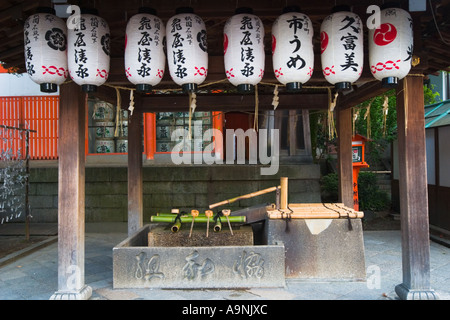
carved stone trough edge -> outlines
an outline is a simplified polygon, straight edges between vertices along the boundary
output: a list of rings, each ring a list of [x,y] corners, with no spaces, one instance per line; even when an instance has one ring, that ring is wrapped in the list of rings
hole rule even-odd
[[[147,247],[147,235],[152,225],[146,225],[113,248],[113,288],[170,288],[174,289],[199,288],[241,288],[264,287],[285,287],[285,249],[283,244],[267,245],[241,246],[183,247]]]

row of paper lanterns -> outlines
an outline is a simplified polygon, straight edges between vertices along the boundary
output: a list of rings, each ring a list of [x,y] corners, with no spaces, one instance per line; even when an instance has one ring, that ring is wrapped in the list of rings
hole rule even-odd
[[[32,80],[41,85],[41,91],[52,92],[69,77],[87,92],[95,91],[97,87],[105,83],[108,77],[110,60],[110,32],[107,22],[94,11],[82,11],[78,27],[68,29],[65,22],[54,15],[54,10],[50,8],[41,8],[26,20],[24,31],[26,69]],[[125,72],[129,81],[135,85],[138,91],[148,92],[161,81],[165,72],[166,59],[165,46],[167,54],[167,62],[171,79],[185,91],[193,91],[206,79],[208,70],[207,36],[204,21],[189,8],[179,8],[165,25],[152,8],[140,8],[139,13],[131,17],[126,27],[125,62]],[[347,7],[340,6],[333,9],[332,13],[324,19],[320,29],[322,71],[325,79],[339,90],[347,90],[361,75],[363,68],[363,24],[360,18]],[[314,66],[313,37],[313,25],[308,16],[302,13],[295,7],[287,7],[272,25],[272,52],[274,73],[278,81],[292,91],[296,91],[311,78]],[[226,76],[241,92],[250,91],[263,79],[265,58],[264,47],[264,27],[260,18],[253,14],[251,8],[239,8],[224,26],[224,61]],[[369,64],[373,76],[387,86],[394,85],[410,72],[413,46],[412,20],[408,12],[399,8],[384,8],[380,13],[381,22],[378,28],[369,30]]]

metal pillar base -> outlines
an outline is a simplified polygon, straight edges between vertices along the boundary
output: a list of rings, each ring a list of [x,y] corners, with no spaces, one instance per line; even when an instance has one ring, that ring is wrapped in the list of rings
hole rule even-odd
[[[409,288],[404,284],[403,283],[396,286],[395,289],[396,294],[398,295],[400,299],[405,300],[439,300],[439,296],[438,295],[434,290],[430,289],[411,289]]]
[[[58,291],[53,294],[50,298],[49,300],[87,300],[91,297],[92,293],[92,288],[88,286],[84,286],[81,290],[77,291]]]

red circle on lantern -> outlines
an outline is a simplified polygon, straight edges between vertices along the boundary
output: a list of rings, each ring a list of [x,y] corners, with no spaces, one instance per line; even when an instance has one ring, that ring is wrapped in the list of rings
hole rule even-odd
[[[322,31],[321,34],[321,54],[325,51],[327,47],[329,42],[329,38],[327,33],[324,31]]]
[[[276,39],[274,35],[272,35],[272,55],[274,54],[276,47]]]
[[[224,50],[224,55],[226,54],[228,46],[228,38],[227,34],[224,33],[224,44],[223,42]]]
[[[397,35],[397,31],[394,25],[393,25],[389,23],[385,23],[380,25],[380,27],[376,29],[373,36],[373,40],[376,45],[382,46],[387,45],[394,41]]]

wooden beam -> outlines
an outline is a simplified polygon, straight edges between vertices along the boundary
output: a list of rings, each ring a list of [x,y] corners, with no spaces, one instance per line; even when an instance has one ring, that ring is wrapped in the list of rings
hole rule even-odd
[[[108,83],[112,85],[131,85],[131,84],[126,77],[125,72],[124,59],[122,58],[111,58],[110,71],[108,78]],[[205,83],[218,81],[226,78],[226,74],[224,64],[224,56],[214,56],[210,55],[208,58],[208,74]],[[314,71],[311,79],[304,86],[320,83],[324,83],[325,81],[322,71],[320,54],[316,54],[314,60]],[[266,82],[279,84],[274,73],[271,55],[266,55],[265,60],[265,70],[262,82]],[[160,85],[158,86],[167,85],[172,85],[172,87],[177,87],[176,86],[170,76],[170,72],[166,63],[166,70]],[[365,68],[358,82],[363,83],[369,81],[373,81],[374,79],[368,68]]]
[[[197,94],[197,111],[254,111],[255,105],[255,96],[252,94],[241,95],[235,94]],[[142,112],[164,112],[187,111],[189,99],[187,94],[180,94],[178,95],[148,95],[143,97]],[[327,93],[307,94],[300,94],[291,94],[279,95],[279,105],[277,109],[325,109],[327,106]],[[273,98],[273,94],[259,94],[259,110],[273,110],[272,102]]]
[[[338,145],[337,149],[338,155],[339,198],[339,202],[343,203],[346,207],[353,208],[353,178],[352,155],[352,113],[350,108],[339,108],[336,110],[337,118],[337,125]]]
[[[400,210],[402,238],[402,249],[403,283],[394,288],[401,299],[437,299],[436,295],[430,287],[430,255],[427,182],[426,161],[425,127],[424,110],[423,78],[419,76],[406,76],[400,83],[397,89],[397,110],[399,174],[400,194]]]
[[[0,12],[0,22],[3,23],[6,21],[11,20],[19,20],[23,19],[23,16],[25,12],[32,10],[39,6],[39,3],[36,1],[23,1],[23,3],[20,3],[10,7],[7,9]]]
[[[10,57],[17,56],[20,54],[23,54],[24,49],[22,44],[21,46],[14,47],[10,49],[8,49],[0,53],[0,61],[2,61]]]
[[[345,109],[352,108],[365,101],[371,98],[382,94],[389,90],[389,89],[381,86],[381,81],[376,80],[372,80],[372,81],[365,84],[359,87],[353,87],[353,91],[339,96],[337,102],[337,107],[341,109]]]
[[[58,179],[58,291],[51,298],[56,299],[88,299],[92,293],[92,289],[84,285],[85,243],[85,122],[85,114],[87,106],[87,97],[75,83],[70,83],[60,87],[60,105],[58,151],[59,156]]]
[[[103,101],[108,102],[115,105],[117,104],[117,94],[116,89],[112,87],[107,85],[104,85],[97,87],[97,91],[94,93],[90,94],[89,98],[93,98],[95,97]],[[121,98],[121,103],[122,107],[130,105],[129,104],[129,91],[128,94],[124,94],[124,90],[120,90]]]
[[[251,94],[242,95],[238,94],[216,93],[217,94],[209,93],[207,94],[197,93],[197,111],[254,111],[255,103],[255,96]],[[143,112],[169,112],[186,111],[188,107],[188,103],[189,99],[187,94],[150,94],[142,96],[142,106],[140,110]],[[326,109],[328,101],[327,94],[324,88],[321,93],[320,89],[315,93],[279,94],[279,105],[277,109]],[[105,85],[99,87],[93,96],[97,97],[102,100],[113,104],[117,104],[116,90],[112,87]],[[273,94],[263,93],[259,93],[258,97],[260,110],[273,110],[272,102],[273,98]],[[126,109],[129,104],[129,90],[120,90],[121,95],[122,107]]]
[[[128,236],[135,234],[143,225],[143,169],[142,165],[143,161],[142,138],[142,123],[143,115],[140,109],[142,105],[142,100],[140,95],[135,95],[135,109],[132,116],[130,117],[128,127]]]

